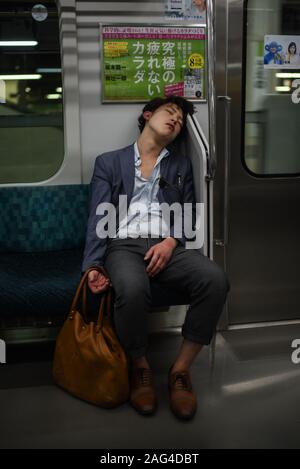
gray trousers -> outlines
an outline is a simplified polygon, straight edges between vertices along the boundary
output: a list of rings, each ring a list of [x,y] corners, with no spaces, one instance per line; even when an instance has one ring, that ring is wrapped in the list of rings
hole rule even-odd
[[[227,277],[220,267],[197,250],[188,250],[178,244],[166,268],[150,279],[146,271],[147,264],[144,260],[145,253],[156,243],[161,242],[161,239],[149,238],[138,238],[136,239],[118,239],[110,241],[106,250],[104,266],[111,279],[115,297],[114,324],[118,338],[128,356],[132,358],[138,358],[145,355],[148,346],[147,337],[147,315],[151,308],[151,282],[156,282],[163,286],[176,289],[188,294],[190,298],[190,304],[182,329],[182,336],[190,341],[205,345],[209,344],[214,334],[218,320],[221,314],[229,288]]]

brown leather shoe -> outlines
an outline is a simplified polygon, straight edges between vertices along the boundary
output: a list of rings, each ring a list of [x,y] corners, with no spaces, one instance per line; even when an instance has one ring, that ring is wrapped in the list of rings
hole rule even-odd
[[[180,419],[187,420],[193,418],[197,410],[197,398],[192,388],[191,378],[189,371],[185,370],[172,372],[172,367],[170,367],[168,375],[168,386],[170,403],[170,407],[174,415]]]
[[[133,367],[131,371],[130,386],[130,403],[137,411],[143,415],[150,415],[154,413],[156,409],[157,405],[157,400],[154,386],[153,382],[153,378],[151,369],[143,368]]]

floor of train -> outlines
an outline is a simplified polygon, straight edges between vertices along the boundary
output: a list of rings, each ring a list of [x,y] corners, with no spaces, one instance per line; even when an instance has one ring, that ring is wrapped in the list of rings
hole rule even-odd
[[[168,333],[152,334],[149,339],[149,360],[153,369],[160,404],[155,415],[146,417],[139,415],[127,404],[111,410],[101,409],[71,397],[53,385],[51,378],[51,361],[52,351],[44,347],[27,352],[15,349],[7,354],[7,364],[0,366],[0,448],[128,448],[178,449],[225,448],[300,448],[300,365],[293,364],[291,357],[293,350],[291,346],[293,340],[300,337],[300,325],[292,325],[217,333],[215,352],[207,348],[198,356],[191,369],[192,381],[198,396],[198,412],[192,421],[184,422],[177,420],[172,414],[169,408],[167,388],[167,371],[181,343],[181,333]]]

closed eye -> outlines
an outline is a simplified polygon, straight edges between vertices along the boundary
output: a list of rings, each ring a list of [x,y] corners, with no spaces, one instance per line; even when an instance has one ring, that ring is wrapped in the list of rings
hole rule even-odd
[[[176,110],[172,108],[167,108],[166,110],[172,115],[174,115],[176,112]],[[178,122],[182,128],[183,125],[183,122],[181,118],[178,120]]]

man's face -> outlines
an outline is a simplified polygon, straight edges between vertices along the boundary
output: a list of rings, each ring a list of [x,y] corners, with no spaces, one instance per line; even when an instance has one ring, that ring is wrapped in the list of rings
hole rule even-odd
[[[181,131],[183,126],[183,113],[181,109],[176,104],[168,103],[161,106],[152,113],[150,112],[145,112],[144,115],[148,123],[149,128],[160,137],[167,141],[169,143],[173,141],[178,135]]]

